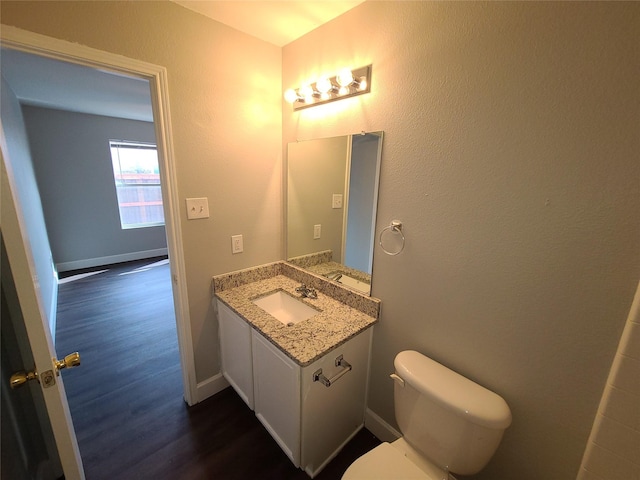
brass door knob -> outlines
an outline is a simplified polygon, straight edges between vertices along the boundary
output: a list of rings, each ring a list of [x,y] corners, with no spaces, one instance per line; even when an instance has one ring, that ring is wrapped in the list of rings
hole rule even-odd
[[[65,356],[63,360],[54,359],[54,364],[58,371],[65,368],[71,368],[79,366],[81,364],[79,352],[75,352]]]
[[[22,386],[30,380],[37,380],[38,374],[34,371],[28,372],[20,371],[11,375],[10,380],[10,385],[11,389],[15,389]]]
[[[35,380],[42,381],[43,388],[47,388],[56,384],[55,380],[55,376],[59,374],[59,371],[66,368],[71,368],[79,366],[81,362],[79,352],[75,352],[66,356],[65,356],[63,360],[52,359],[56,371],[56,375],[52,370],[48,370],[41,374],[41,380],[36,371],[27,372],[19,371],[13,374],[10,378],[10,387],[14,389],[19,387],[31,380]]]

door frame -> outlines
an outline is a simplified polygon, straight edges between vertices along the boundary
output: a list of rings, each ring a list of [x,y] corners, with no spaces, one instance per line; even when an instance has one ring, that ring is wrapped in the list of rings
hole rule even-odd
[[[0,46],[49,58],[123,74],[132,77],[142,78],[149,81],[162,189],[168,252],[170,265],[177,334],[185,401],[190,407],[198,401],[190,317],[189,312],[183,244],[181,234],[179,201],[169,105],[168,77],[166,68],[139,60],[27,31],[12,26],[2,25],[0,32]]]

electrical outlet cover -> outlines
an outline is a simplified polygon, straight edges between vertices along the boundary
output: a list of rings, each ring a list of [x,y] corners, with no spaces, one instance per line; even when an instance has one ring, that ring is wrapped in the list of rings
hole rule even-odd
[[[234,235],[231,237],[232,243],[232,254],[241,253],[243,252],[243,236],[241,235]]]
[[[341,194],[333,194],[332,199],[332,208],[334,209],[338,209],[342,208],[343,204],[343,195]]]

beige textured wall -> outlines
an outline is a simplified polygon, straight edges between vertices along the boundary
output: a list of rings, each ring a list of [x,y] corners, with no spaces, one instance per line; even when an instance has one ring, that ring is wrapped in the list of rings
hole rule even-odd
[[[277,260],[282,257],[282,206],[281,93],[281,49],[244,34],[169,2],[16,2],[2,1],[1,6],[1,23],[167,67],[169,95],[180,203],[187,197],[208,197],[211,217],[205,220],[187,221],[185,209],[181,218],[186,266],[188,295],[194,345],[197,379],[202,381],[219,372],[217,326],[211,307],[210,279],[213,275]],[[230,235],[244,234],[244,254],[232,255]]]
[[[382,299],[381,320],[374,333],[369,408],[394,425],[391,373],[396,352],[415,348],[502,395],[512,408],[514,420],[492,462],[477,479],[564,480],[575,478],[640,274],[639,238],[640,118],[640,3],[547,2],[393,2],[369,1],[283,48],[283,89],[295,86],[315,75],[334,71],[339,67],[373,64],[372,94],[296,112],[283,105],[283,142],[371,130],[385,131],[377,231],[394,219],[403,220],[407,244],[403,253],[395,257],[385,256],[376,245],[373,273],[373,295]]]

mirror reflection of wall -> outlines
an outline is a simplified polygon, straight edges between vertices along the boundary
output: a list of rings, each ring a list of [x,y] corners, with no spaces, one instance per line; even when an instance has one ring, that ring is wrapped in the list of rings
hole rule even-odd
[[[325,250],[332,250],[335,258],[341,259],[342,232],[344,208],[332,208],[333,195],[342,195],[344,200],[347,158],[348,154],[349,136],[338,137],[292,143],[288,148],[288,174],[287,191],[288,209],[287,213],[288,231],[287,253],[289,258],[305,255]],[[313,230],[318,224],[320,232]]]
[[[379,144],[381,143],[381,135],[376,134],[352,135],[352,145],[350,169],[348,188],[348,205],[344,254],[342,263],[347,266],[371,274],[372,270],[378,185],[379,166],[378,157]]]
[[[367,294],[370,290],[375,234],[375,224],[382,138],[382,132],[375,132],[290,143],[288,147],[287,210],[287,257],[291,262]]]

